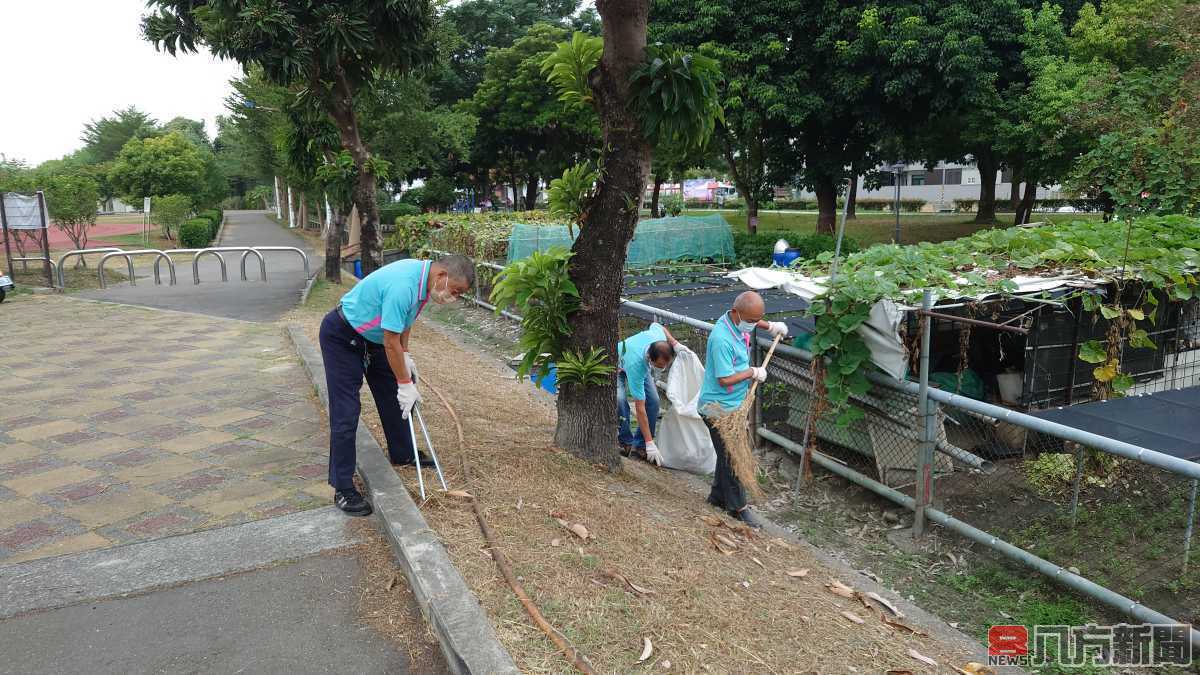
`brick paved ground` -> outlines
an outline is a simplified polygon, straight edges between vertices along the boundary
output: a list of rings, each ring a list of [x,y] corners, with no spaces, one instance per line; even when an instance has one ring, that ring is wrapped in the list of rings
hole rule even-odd
[[[328,504],[332,493],[325,482],[327,445],[324,419],[289,343],[277,327],[203,316],[103,304],[56,296],[38,296],[5,306],[0,362],[0,565],[233,524]]]

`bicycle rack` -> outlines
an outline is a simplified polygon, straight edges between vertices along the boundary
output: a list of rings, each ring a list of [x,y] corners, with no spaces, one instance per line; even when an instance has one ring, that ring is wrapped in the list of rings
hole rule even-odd
[[[257,247],[251,247],[253,251],[259,252],[261,257],[261,252],[293,252],[297,254],[301,257],[303,263],[306,279],[311,277],[309,259],[306,253],[302,250],[296,247],[276,246],[259,246]],[[243,279],[245,279],[245,259],[250,254],[249,250],[242,254]]]
[[[194,256],[192,260],[194,284],[200,284],[198,261],[204,255],[209,254],[216,255],[220,263],[223,283],[228,281],[226,264],[221,252],[243,252],[241,268],[241,277],[244,282],[248,280],[245,265],[245,259],[247,255],[253,254],[258,257],[260,267],[261,281],[267,282],[265,259],[254,247],[212,247],[199,250]]]
[[[82,256],[90,254],[101,253],[120,252],[124,249],[113,247],[103,247],[101,248],[72,250],[65,253],[59,258],[57,265],[57,274],[60,288],[65,288],[65,280],[64,263],[69,257],[76,256]],[[156,268],[158,263],[156,258]]]
[[[129,251],[115,251],[104,254],[97,265],[97,271],[100,288],[107,288],[103,273],[104,265],[109,258],[116,257],[124,257],[127,263],[130,285],[136,285],[136,279],[132,257],[136,255],[158,255],[157,261],[163,259],[167,260],[171,286],[176,285],[177,281],[174,263],[165,252],[155,249],[140,249]],[[154,270],[154,277],[155,285],[162,285],[157,264]]]

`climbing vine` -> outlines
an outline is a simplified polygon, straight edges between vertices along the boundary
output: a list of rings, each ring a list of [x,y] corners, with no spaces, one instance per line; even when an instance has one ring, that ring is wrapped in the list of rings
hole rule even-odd
[[[1145,290],[1139,307],[1121,308],[1118,300],[1103,304],[1093,293],[1081,291],[1085,310],[1098,311],[1115,326],[1105,343],[1090,341],[1080,348],[1080,359],[1098,364],[1095,375],[1114,392],[1125,391],[1133,379],[1120,372],[1119,355],[1123,339],[1133,348],[1154,346],[1146,331],[1136,323],[1147,320],[1159,302],[1153,290],[1180,301],[1198,295],[1196,274],[1200,266],[1200,219],[1177,216],[1139,218],[1134,228],[1118,222],[1081,221],[1040,227],[985,230],[957,240],[906,246],[878,245],[850,255],[840,262],[837,275],[811,305],[808,313],[816,320],[811,352],[828,360],[824,383],[839,424],[847,425],[862,417],[861,410],[847,405],[851,397],[865,394],[870,388],[865,374],[871,353],[859,332],[877,301],[888,300],[915,306],[924,289],[952,289],[955,296],[978,298],[994,295],[1011,295],[1018,289],[1013,277],[1077,274],[1102,284],[1112,281],[1119,271],[1141,280]],[[798,266],[800,272],[811,277],[828,277],[833,254],[828,252]]]

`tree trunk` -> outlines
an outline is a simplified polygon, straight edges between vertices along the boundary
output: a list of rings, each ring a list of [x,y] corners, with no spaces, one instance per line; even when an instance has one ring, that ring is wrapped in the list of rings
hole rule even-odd
[[[326,230],[325,243],[325,279],[332,283],[341,284],[341,257],[342,238],[345,228],[346,214],[339,209],[334,211],[332,220]]]
[[[1018,210],[1021,197],[1020,196],[1020,178],[1016,169],[1014,169],[1011,174],[1010,197],[1010,205],[1014,212]]]
[[[289,198],[289,190],[286,182],[281,180],[281,189],[279,195],[279,203],[280,209],[279,214],[279,218],[286,227],[289,217],[291,205]]]
[[[757,229],[759,221],[759,203],[755,195],[751,194],[745,201],[747,209],[747,230],[749,234],[757,234]]]
[[[1030,218],[1035,201],[1037,185],[1037,180],[1031,177],[1027,177],[1025,183],[1024,192],[1024,196],[1020,201],[1015,215],[1014,222],[1015,225],[1021,225],[1030,222]]]
[[[852,220],[856,219],[856,204],[858,188],[858,174],[851,177],[849,191],[847,196],[848,202],[847,201],[846,220]]]
[[[663,184],[663,178],[657,174],[655,174],[650,209],[650,213],[651,217],[655,218],[662,217],[659,208],[661,187]]]
[[[529,175],[526,182],[525,203],[525,210],[530,211],[535,210],[539,189],[539,177],[536,175]]]
[[[378,230],[379,216],[377,201],[377,178],[370,168],[371,155],[360,134],[353,104],[353,92],[343,72],[339,66],[335,72],[331,114],[337,124],[342,144],[353,158],[358,174],[352,194],[352,202],[357,208],[360,226],[361,260],[363,276],[367,275],[382,266],[382,254]]]
[[[639,209],[629,207],[640,203],[650,165],[650,149],[629,103],[629,76],[644,60],[649,0],[598,0],[596,6],[602,19],[604,48],[599,66],[589,75],[603,134],[600,178],[595,197],[574,244],[569,276],[580,291],[581,308],[570,317],[571,333],[566,348],[577,353],[587,353],[593,346],[604,349],[610,365],[616,365],[618,308],[628,245],[638,221]],[[616,471],[621,464],[616,440],[615,371],[603,385],[586,387],[562,383],[557,403],[558,415],[555,442],[560,447],[585,460]]]
[[[977,211],[974,219],[976,223],[994,223],[996,219],[996,176],[998,167],[994,157],[990,152],[982,152],[975,155],[976,162],[980,173],[980,194],[977,204]]]
[[[819,212],[816,230],[817,234],[827,234],[834,235],[836,231],[836,218],[838,185],[831,176],[820,176],[814,182],[814,189],[817,199]]]
[[[302,191],[298,192],[299,212],[299,227],[302,229],[308,229],[309,223],[309,213],[306,192]]]

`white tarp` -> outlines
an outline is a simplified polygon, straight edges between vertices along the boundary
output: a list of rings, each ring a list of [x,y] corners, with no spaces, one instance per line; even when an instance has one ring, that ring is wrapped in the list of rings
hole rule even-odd
[[[697,411],[698,400],[704,373],[704,368],[699,357],[690,350],[679,350],[668,374],[666,393],[671,404],[658,427],[655,441],[663,457],[663,466],[702,475],[714,473],[716,461],[715,451],[708,430]]]
[[[44,220],[38,202],[38,197],[10,192],[4,194],[3,199],[6,224],[9,229],[34,230],[48,227],[48,223]]]

